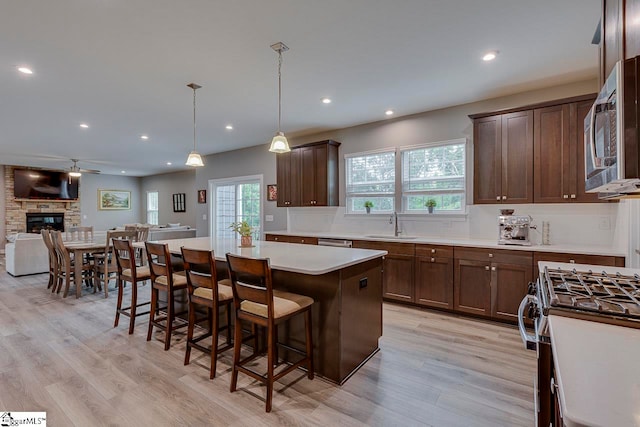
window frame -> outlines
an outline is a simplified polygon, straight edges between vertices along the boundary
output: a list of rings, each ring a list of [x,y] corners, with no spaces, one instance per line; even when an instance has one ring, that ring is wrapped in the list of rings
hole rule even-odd
[[[443,215],[466,215],[467,209],[468,186],[467,183],[469,169],[468,164],[468,141],[465,137],[455,139],[438,141],[408,146],[398,147],[400,176],[398,184],[399,188],[400,207],[402,206],[402,213],[410,215],[414,214]],[[462,145],[464,149],[463,157],[464,167],[464,175],[462,178],[463,186],[462,190],[415,190],[405,191],[404,168],[404,154],[411,151],[446,146],[449,145]],[[407,207],[408,203],[407,200],[410,195],[423,195],[426,197],[430,195],[447,194],[462,194],[461,207],[459,210],[447,210],[435,209],[433,213],[429,214],[426,205],[423,209],[408,211]]]
[[[148,224],[155,225],[159,225],[159,191],[155,190],[151,190],[146,192],[146,221]],[[149,197],[152,193],[156,195],[156,209],[154,210],[150,209]],[[149,216],[151,212],[155,212],[156,216],[156,221],[155,223],[151,222]]]
[[[388,215],[397,209],[397,195],[398,187],[397,183],[398,163],[397,149],[394,147],[347,154],[344,155],[345,185],[345,205],[347,214],[358,215],[364,214],[363,212],[353,211],[349,202],[349,198],[365,198],[369,197],[373,198],[378,197],[389,197],[393,200],[394,210],[371,211],[373,214]],[[377,193],[355,192],[348,192],[349,182],[349,177],[347,169],[349,159],[357,157],[365,157],[380,154],[385,154],[391,152],[394,156],[394,174],[393,193],[375,192]]]

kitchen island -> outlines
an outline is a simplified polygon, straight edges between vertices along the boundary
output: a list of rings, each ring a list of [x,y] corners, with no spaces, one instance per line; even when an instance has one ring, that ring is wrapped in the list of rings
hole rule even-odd
[[[241,248],[236,239],[218,240],[207,237],[157,241],[169,245],[169,251],[179,255],[181,247],[214,251],[216,261],[224,273],[226,269],[226,253],[249,257],[270,259],[275,288],[312,297],[315,302],[312,309],[313,321],[314,367],[316,374],[339,384],[343,383],[378,350],[378,340],[382,334],[382,263],[387,251],[315,246],[311,245],[254,241],[252,247]],[[304,321],[293,318],[288,325],[279,329],[279,341],[298,348],[304,348]],[[283,350],[280,354],[286,359],[288,354]],[[137,243],[133,246],[142,247],[143,243]]]

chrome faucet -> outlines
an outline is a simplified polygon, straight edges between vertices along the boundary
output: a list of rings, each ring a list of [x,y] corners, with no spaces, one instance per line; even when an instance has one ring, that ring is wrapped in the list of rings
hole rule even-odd
[[[397,212],[394,211],[389,220],[389,224],[394,224],[394,236],[397,237],[398,237],[400,233],[402,233],[398,226],[398,217]]]

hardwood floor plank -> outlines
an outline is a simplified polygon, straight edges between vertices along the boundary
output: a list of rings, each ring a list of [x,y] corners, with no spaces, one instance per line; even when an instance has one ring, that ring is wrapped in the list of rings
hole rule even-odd
[[[46,274],[12,278],[0,267],[0,410],[45,410],[52,425],[71,425],[156,426],[160,425],[273,426],[465,426],[533,426],[533,376],[535,372],[535,353],[523,349],[517,329],[510,326],[439,312],[388,304],[383,307],[384,328],[379,352],[341,387],[318,378],[310,382],[302,371],[286,376],[275,385],[272,413],[264,413],[265,388],[245,375],[239,375],[238,392],[229,393],[231,351],[219,355],[215,380],[208,379],[209,357],[193,349],[190,366],[183,366],[185,346],[183,334],[177,334],[169,351],[163,351],[161,332],[146,342],[148,316],[138,317],[134,335],[127,334],[128,318],[122,317],[119,328],[113,328],[117,293],[112,291],[106,300],[103,295],[84,292],[80,299],[62,297],[46,289]],[[139,287],[141,301],[148,299],[150,286]],[[265,359],[257,359],[253,366],[266,370]],[[131,293],[131,286],[125,288],[125,301]]]

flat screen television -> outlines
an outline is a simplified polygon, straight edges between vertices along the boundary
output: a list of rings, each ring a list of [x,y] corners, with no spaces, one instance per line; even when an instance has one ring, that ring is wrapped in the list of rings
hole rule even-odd
[[[78,178],[69,180],[68,173],[58,171],[38,170],[14,169],[14,197],[20,199],[37,199],[60,200],[78,200]]]

